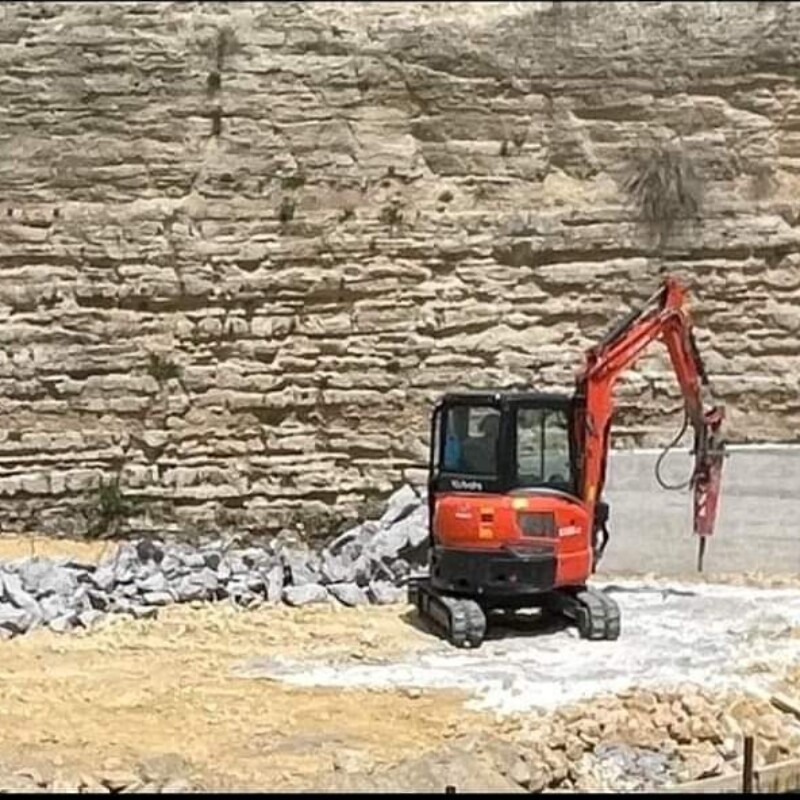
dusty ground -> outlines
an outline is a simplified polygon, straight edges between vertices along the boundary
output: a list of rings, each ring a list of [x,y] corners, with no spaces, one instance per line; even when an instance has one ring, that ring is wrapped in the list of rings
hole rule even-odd
[[[428,643],[425,637],[400,619],[398,609],[328,610],[265,609],[246,612],[222,605],[196,609],[180,607],[166,609],[156,621],[122,621],[88,634],[59,636],[44,630],[4,643],[0,677],[0,752],[14,761],[41,764],[61,762],[65,771],[92,772],[113,757],[129,768],[148,757],[173,753],[189,761],[192,778],[208,788],[249,789],[310,788],[334,771],[334,756],[345,754],[378,767],[437,746],[460,729],[490,723],[489,718],[463,711],[461,696],[455,692],[426,693],[418,697],[401,692],[293,688],[278,682],[237,679],[230,670],[244,658],[274,654],[365,659],[377,651],[384,657]]]
[[[5,534],[0,537],[0,560],[7,560],[37,556],[51,558],[72,557],[94,561],[98,560],[106,552],[113,552],[116,546],[114,542],[94,541],[85,541],[66,539],[58,539],[32,533],[28,534]]]
[[[294,688],[279,682],[245,680],[232,674],[236,665],[252,657],[331,658],[367,662],[430,646],[429,638],[405,621],[403,608],[326,609],[265,608],[247,612],[221,604],[200,607],[178,606],[164,609],[155,621],[118,620],[91,632],[60,636],[44,630],[4,643],[0,671],[0,756],[11,763],[33,765],[46,772],[53,766],[66,777],[93,774],[112,760],[132,770],[141,760],[173,753],[188,763],[186,776],[211,789],[306,789],[325,782],[334,770],[334,758],[378,768],[436,747],[460,730],[491,723],[489,716],[465,712],[459,692],[416,692]],[[10,536],[0,538],[0,559],[39,556],[96,559],[113,544]]]
[[[36,767],[45,775],[56,773],[57,784],[68,785],[79,775],[97,776],[111,769],[130,770],[159,756],[175,778],[186,778],[203,788],[230,790],[307,790],[317,788],[350,788],[359,774],[388,774],[390,781],[416,780],[392,765],[441,752],[451,743],[483,732],[497,736],[508,734],[519,722],[465,707],[467,695],[455,689],[379,689],[293,686],[283,681],[245,678],[236,672],[251,659],[281,658],[311,670],[313,661],[337,662],[347,668],[374,665],[434,652],[440,644],[409,622],[407,608],[268,608],[246,611],[224,604],[170,607],[152,621],[112,620],[93,631],[62,636],[43,630],[3,643],[0,664],[0,762]],[[97,558],[107,545],[8,536],[0,539],[0,559],[37,555]],[[461,780],[429,764],[430,781]],[[485,788],[504,789],[502,781],[487,773]]]

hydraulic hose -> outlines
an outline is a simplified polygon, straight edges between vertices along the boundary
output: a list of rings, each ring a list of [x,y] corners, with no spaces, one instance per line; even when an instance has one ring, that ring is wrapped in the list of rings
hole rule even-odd
[[[689,422],[689,416],[688,411],[685,411],[683,424],[680,430],[673,440],[663,449],[656,462],[655,469],[655,477],[661,487],[667,490],[683,490],[689,487],[692,482],[693,474],[689,479],[682,483],[673,485],[668,484],[662,479],[660,471],[662,462],[668,453],[678,442],[684,434],[687,429]]]

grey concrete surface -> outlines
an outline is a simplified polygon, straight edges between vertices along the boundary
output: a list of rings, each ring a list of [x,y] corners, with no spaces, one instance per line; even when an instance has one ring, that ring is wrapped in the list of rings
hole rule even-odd
[[[721,498],[716,530],[706,549],[705,572],[741,572],[760,571],[772,574],[800,573],[800,447],[777,447],[731,448],[723,469]],[[689,490],[667,491],[660,487],[654,475],[657,451],[619,451],[613,453],[609,462],[606,497],[611,507],[610,526],[611,539],[600,566],[600,573],[626,571],[677,574],[696,571],[697,538],[692,533],[692,496]],[[663,463],[662,478],[671,483],[680,483],[691,473],[691,459],[685,448],[670,452]]]

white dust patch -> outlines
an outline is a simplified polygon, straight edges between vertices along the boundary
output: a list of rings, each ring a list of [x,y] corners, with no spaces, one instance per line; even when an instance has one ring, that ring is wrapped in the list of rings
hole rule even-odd
[[[579,639],[574,628],[535,634],[505,630],[502,638],[487,640],[479,650],[457,650],[443,643],[424,653],[383,664],[303,663],[280,659],[244,664],[243,675],[276,679],[301,686],[458,688],[472,693],[471,707],[510,713],[536,708],[547,709],[595,695],[616,692],[632,686],[669,687],[688,681],[708,688],[762,691],[781,669],[800,660],[800,638],[789,636],[790,629],[800,626],[800,593],[796,590],[670,583],[654,585],[630,579],[593,584],[607,589],[622,608],[622,634],[616,642],[591,642]],[[773,674],[748,673],[748,667],[759,668],[767,664]]]

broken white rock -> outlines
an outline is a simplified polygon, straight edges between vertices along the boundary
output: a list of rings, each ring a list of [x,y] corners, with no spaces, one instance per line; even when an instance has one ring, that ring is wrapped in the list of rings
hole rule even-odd
[[[18,608],[27,611],[35,616],[41,616],[41,611],[38,603],[34,597],[22,588],[22,582],[19,576],[11,573],[0,573],[0,596],[13,605]]]
[[[104,592],[110,591],[114,586],[116,581],[114,569],[109,565],[104,565],[98,567],[92,574],[91,579],[95,586],[100,590]]]
[[[319,584],[313,584],[309,583],[298,586],[287,586],[283,591],[283,600],[290,605],[295,606],[301,606],[316,603],[326,602],[328,599],[328,593],[327,589]]]
[[[352,562],[347,562],[345,558],[334,555],[328,552],[323,552],[322,563],[320,569],[321,583],[328,584],[352,582],[355,576],[354,566]]]
[[[420,497],[412,487],[406,484],[392,494],[388,501],[386,510],[379,520],[380,527],[388,527],[393,525],[407,516],[419,506],[421,502]]]
[[[17,572],[22,582],[22,586],[25,591],[35,596],[40,596],[43,592],[40,586],[45,577],[50,573],[53,568],[53,564],[48,560],[44,560],[37,557],[32,558],[18,563]]]
[[[50,620],[48,627],[56,633],[64,633],[68,631],[73,627],[74,617],[71,613],[67,613]]]
[[[265,576],[265,592],[267,601],[271,603],[276,603],[281,600],[284,586],[284,568],[279,564],[270,569]]]
[[[26,632],[30,627],[33,621],[31,614],[25,610],[19,609],[12,605],[7,603],[2,603],[0,606],[0,628],[5,628],[13,634],[20,634]]]
[[[320,578],[319,574],[312,563],[310,554],[297,551],[285,551],[283,554],[283,563],[288,568],[290,576],[290,582],[295,586],[300,586],[308,584],[317,584]]]
[[[77,619],[81,626],[87,629],[91,628],[96,623],[105,616],[102,612],[95,609],[88,609],[79,613]]]
[[[57,595],[51,595],[43,598],[40,602],[41,613],[42,619],[45,623],[49,623],[53,620],[65,614],[67,611],[66,605],[63,598]]]
[[[378,605],[386,605],[403,601],[407,593],[405,589],[397,586],[387,581],[370,581],[368,592],[371,600]]]
[[[368,604],[369,600],[366,592],[355,583],[340,583],[336,584],[332,584],[327,587],[331,595],[342,604],[350,607]]]
[[[172,595],[169,591],[154,591],[152,592],[147,592],[142,595],[142,598],[145,603],[150,606],[165,606],[175,601]]]
[[[62,597],[69,597],[75,592],[78,586],[78,582],[76,577],[71,571],[61,568],[53,568],[45,573],[41,578],[39,583],[37,595],[41,596],[49,594],[56,594]]]
[[[169,583],[165,576],[161,572],[157,572],[145,579],[138,582],[139,590],[143,593],[153,592],[154,593],[161,593],[166,592],[169,588]]]

